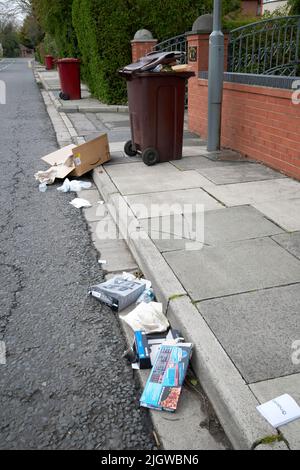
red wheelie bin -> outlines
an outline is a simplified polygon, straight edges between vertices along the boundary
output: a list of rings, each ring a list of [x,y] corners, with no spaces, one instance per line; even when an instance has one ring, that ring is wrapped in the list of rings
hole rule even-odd
[[[55,60],[54,60],[53,56],[49,55],[47,55],[46,54],[45,59],[46,70],[52,70],[54,67]]]
[[[57,61],[61,87],[60,98],[66,100],[76,100],[81,99],[81,92],[80,69],[80,60],[73,58],[64,58]]]

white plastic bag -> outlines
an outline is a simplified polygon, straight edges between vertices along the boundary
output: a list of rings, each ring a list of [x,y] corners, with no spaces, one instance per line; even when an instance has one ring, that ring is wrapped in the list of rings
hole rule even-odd
[[[132,329],[134,331],[143,331],[148,334],[153,333],[165,332],[169,327],[169,323],[167,319],[163,313],[163,308],[161,303],[154,302],[146,303],[142,302],[131,312],[126,316],[122,318]]]
[[[64,193],[71,192],[79,192],[82,190],[86,189],[90,189],[92,185],[90,182],[86,182],[78,180],[74,180],[70,181],[67,177],[62,186],[58,187],[57,190]]]

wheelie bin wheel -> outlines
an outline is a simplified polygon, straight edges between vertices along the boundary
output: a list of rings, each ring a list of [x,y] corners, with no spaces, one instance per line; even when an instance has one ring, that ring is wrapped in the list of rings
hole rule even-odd
[[[124,150],[127,156],[128,155],[129,157],[133,157],[137,155],[137,151],[133,150],[133,145],[131,140],[127,142],[126,143],[124,147]]]
[[[147,148],[142,154],[142,159],[144,163],[148,166],[152,166],[159,162],[159,155],[157,150],[153,148]]]
[[[60,99],[65,100],[65,101],[70,100],[70,96],[67,94],[62,92],[61,91],[59,95]]]

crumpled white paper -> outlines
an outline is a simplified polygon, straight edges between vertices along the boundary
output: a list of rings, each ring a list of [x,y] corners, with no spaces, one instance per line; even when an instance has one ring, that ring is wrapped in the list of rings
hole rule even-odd
[[[141,302],[134,310],[121,319],[131,327],[133,331],[143,331],[148,334],[153,333],[165,332],[170,327],[169,323],[167,319],[163,313],[163,307],[161,303],[153,302],[147,303]]]
[[[41,171],[37,172],[34,176],[36,180],[40,182],[41,184],[45,183],[51,185],[49,184],[53,184],[57,176],[57,169],[56,169],[52,167],[46,171]]]
[[[84,207],[89,208],[87,207],[92,207],[91,203],[88,201],[84,199],[80,198],[75,198],[69,203],[72,205],[76,208],[79,209]]]

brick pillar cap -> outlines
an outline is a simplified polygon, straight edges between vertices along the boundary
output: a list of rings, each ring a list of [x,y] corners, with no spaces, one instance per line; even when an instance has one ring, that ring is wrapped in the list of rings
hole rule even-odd
[[[140,29],[135,33],[134,40],[143,41],[150,41],[154,39],[152,34],[149,30],[145,29]]]

